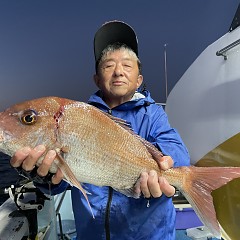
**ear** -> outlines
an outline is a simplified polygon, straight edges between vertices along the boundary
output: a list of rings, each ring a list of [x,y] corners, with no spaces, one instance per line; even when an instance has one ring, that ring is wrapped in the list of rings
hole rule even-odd
[[[93,78],[95,83],[98,88],[100,87],[100,79],[98,75],[96,74],[94,74]]]
[[[143,76],[141,75],[139,75],[137,81],[137,87],[138,89],[141,85],[143,81]]]

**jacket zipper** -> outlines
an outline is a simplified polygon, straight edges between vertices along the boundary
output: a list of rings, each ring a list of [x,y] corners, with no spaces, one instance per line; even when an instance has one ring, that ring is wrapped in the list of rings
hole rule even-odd
[[[113,189],[110,187],[109,186],[108,195],[108,199],[106,207],[105,218],[105,228],[106,240],[110,240],[110,213],[112,198],[113,193]],[[110,108],[108,111],[108,114],[112,115],[112,111]]]
[[[110,186],[109,188],[108,195],[108,201],[106,206],[105,219],[105,226],[106,240],[110,240],[110,211],[112,199],[113,194],[113,190]]]

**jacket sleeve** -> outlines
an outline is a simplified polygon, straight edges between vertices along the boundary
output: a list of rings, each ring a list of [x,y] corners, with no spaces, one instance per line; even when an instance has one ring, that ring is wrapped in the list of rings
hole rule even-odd
[[[151,124],[149,136],[148,142],[149,141],[160,149],[164,155],[168,155],[172,157],[174,161],[174,167],[185,166],[191,165],[190,164],[190,159],[188,151],[180,136],[176,130],[170,126],[167,115],[161,106],[154,105],[156,106],[154,111],[152,112],[151,117]]]

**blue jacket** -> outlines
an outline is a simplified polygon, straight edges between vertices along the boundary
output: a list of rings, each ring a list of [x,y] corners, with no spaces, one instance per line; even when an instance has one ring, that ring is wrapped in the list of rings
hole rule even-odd
[[[95,218],[93,219],[82,193],[77,189],[73,187],[71,191],[72,195],[73,210],[77,229],[78,239],[85,240],[90,240],[94,239],[99,240],[103,239],[120,240],[157,240],[161,239],[168,240],[175,240],[175,210],[171,199],[163,195],[159,198],[146,199],[142,197],[139,199],[135,199],[127,197],[109,187],[99,187],[88,184],[82,184],[85,189],[92,194],[88,196]],[[137,93],[134,98],[130,101],[111,109],[104,102],[99,95],[99,92],[90,97],[89,103],[112,115],[125,120],[130,123],[133,130],[138,134],[159,148],[165,155],[169,155],[173,158],[175,167],[186,165],[190,163],[188,152],[179,135],[170,125],[166,114],[162,107],[156,104],[150,96],[149,92],[145,91],[144,95]],[[58,187],[52,188],[52,195],[62,191],[66,184],[63,182]]]

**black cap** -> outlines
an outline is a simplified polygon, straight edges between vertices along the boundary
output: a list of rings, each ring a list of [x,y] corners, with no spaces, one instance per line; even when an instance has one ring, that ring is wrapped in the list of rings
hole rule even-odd
[[[96,33],[94,39],[94,47],[95,61],[97,62],[101,56],[102,51],[110,44],[113,44],[118,42],[121,43],[125,44],[133,50],[136,54],[138,57],[138,42],[137,37],[132,27],[125,23],[120,21],[111,21],[102,25],[102,26]]]

